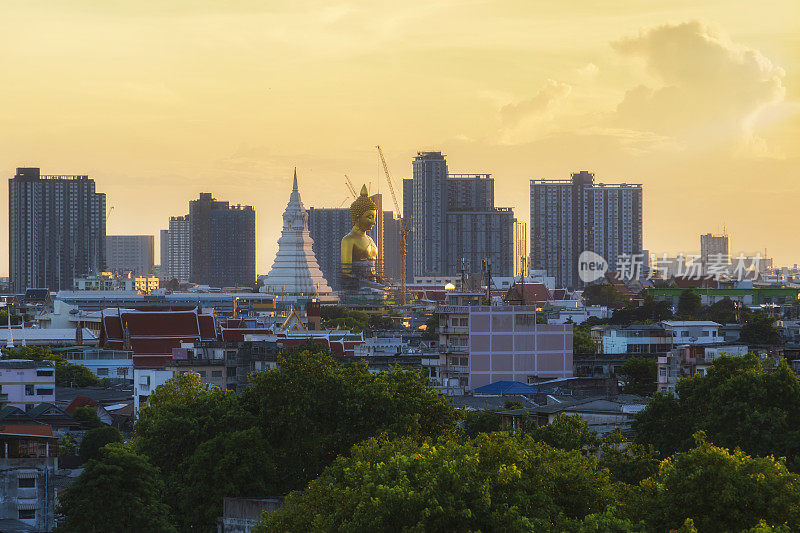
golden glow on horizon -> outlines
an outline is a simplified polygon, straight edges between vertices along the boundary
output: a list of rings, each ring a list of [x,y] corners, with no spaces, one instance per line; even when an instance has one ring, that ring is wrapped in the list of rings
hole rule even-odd
[[[443,150],[452,172],[490,172],[496,177],[496,205],[513,207],[518,218],[529,220],[529,178],[565,178],[581,168],[593,171],[599,181],[644,183],[645,248],[653,252],[697,252],[701,233],[729,230],[732,252],[766,252],[780,264],[800,263],[793,217],[800,189],[800,1],[755,2],[739,0],[643,2],[628,0],[553,2],[508,1],[342,2],[303,1],[281,2],[232,1],[221,7],[210,1],[135,2],[75,0],[55,3],[32,1],[3,6],[4,30],[0,35],[0,147],[0,166],[9,178],[17,166],[39,166],[46,174],[90,174],[113,207],[108,234],[158,234],[171,215],[186,214],[189,201],[203,191],[230,202],[252,204],[257,210],[257,272],[266,273],[272,263],[295,165],[305,205],[337,208],[348,196],[342,174],[387,193],[374,145],[382,144],[395,180],[409,175],[416,150]],[[0,231],[0,274],[7,275],[8,231]],[[7,187],[1,187],[0,204],[7,210]]]

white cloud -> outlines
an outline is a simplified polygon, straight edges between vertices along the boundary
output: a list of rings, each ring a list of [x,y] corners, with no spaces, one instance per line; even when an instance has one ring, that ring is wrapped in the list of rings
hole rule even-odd
[[[623,55],[641,58],[648,72],[663,84],[656,87],[641,85],[628,90],[612,119],[615,126],[653,132],[671,136],[693,144],[713,145],[732,140],[759,147],[759,152],[764,152],[763,143],[755,138],[754,126],[761,112],[767,108],[783,101],[785,94],[783,82],[785,71],[757,50],[734,42],[697,20],[675,25],[665,25],[647,30],[634,37],[625,38],[611,43],[612,48]]]

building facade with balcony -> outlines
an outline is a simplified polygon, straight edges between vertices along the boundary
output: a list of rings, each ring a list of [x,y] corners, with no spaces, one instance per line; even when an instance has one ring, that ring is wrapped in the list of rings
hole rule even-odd
[[[0,360],[0,402],[9,405],[25,410],[29,410],[42,403],[55,403],[55,367],[53,361],[38,361],[10,359],[8,360]]]
[[[537,324],[535,306],[523,305],[481,305],[484,301],[484,293],[449,293],[446,298],[446,305],[439,306],[439,345],[440,357],[438,370],[439,382],[446,392],[466,391],[501,380],[520,381],[526,383],[534,383],[541,380],[573,376],[572,353],[572,325]]]
[[[52,531],[55,525],[54,516],[54,486],[55,462],[58,455],[58,441],[53,435],[51,426],[47,424],[29,424],[5,424],[0,427],[0,523],[3,531]]]

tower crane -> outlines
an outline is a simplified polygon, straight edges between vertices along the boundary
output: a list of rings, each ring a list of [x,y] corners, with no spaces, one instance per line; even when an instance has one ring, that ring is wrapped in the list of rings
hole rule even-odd
[[[345,174],[346,183],[349,190],[353,198],[358,198],[358,195],[349,177]]]
[[[378,144],[377,148],[382,164],[395,209],[401,218],[400,239],[401,273],[401,305],[405,305],[407,301],[406,273],[407,269],[407,242],[406,237],[413,230],[412,221],[412,215],[408,213],[408,218],[404,217],[398,202],[385,158],[380,146]]]

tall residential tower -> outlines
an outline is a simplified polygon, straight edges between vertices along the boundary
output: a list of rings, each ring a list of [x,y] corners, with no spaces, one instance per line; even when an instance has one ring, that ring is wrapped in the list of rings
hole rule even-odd
[[[413,229],[408,244],[408,258],[407,279],[412,282],[414,276],[453,276],[459,272],[463,261],[470,273],[480,272],[484,261],[490,264],[493,276],[511,276],[513,272],[513,234],[514,214],[510,208],[495,208],[494,203],[494,180],[490,174],[449,174],[445,156],[440,152],[419,152],[413,162],[413,178],[403,180],[404,215],[411,216]]]
[[[73,279],[103,270],[105,261],[106,229],[106,194],[95,192],[95,181],[86,176],[41,175],[39,168],[18,168],[14,177],[9,180],[9,260],[11,289],[18,293],[34,287],[56,290],[72,288]]]
[[[638,184],[610,184],[594,183],[594,174],[586,171],[571,174],[570,180],[530,180],[531,268],[546,270],[548,275],[556,278],[556,285],[560,287],[581,288],[583,284],[578,275],[578,258],[583,251],[595,252],[607,260],[610,272],[616,271],[618,256],[642,254],[642,186]]]

